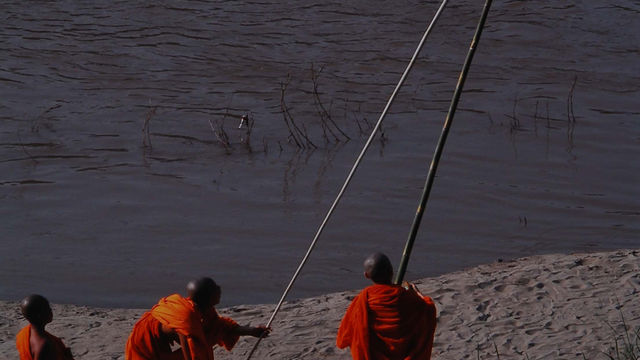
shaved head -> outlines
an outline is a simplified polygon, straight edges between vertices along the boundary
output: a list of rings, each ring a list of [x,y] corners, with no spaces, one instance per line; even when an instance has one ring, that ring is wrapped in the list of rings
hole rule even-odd
[[[52,321],[52,313],[49,302],[45,297],[36,294],[32,294],[23,299],[20,304],[21,314],[32,324],[38,326],[43,326]]]
[[[393,268],[389,259],[387,256],[381,253],[375,253],[366,258],[364,264],[365,276],[370,279],[375,283],[380,284],[391,284],[393,273]]]
[[[187,290],[189,297],[200,309],[200,310],[204,312],[219,302],[221,293],[221,289],[214,280],[208,277],[204,277],[197,280],[190,281],[187,286]]]

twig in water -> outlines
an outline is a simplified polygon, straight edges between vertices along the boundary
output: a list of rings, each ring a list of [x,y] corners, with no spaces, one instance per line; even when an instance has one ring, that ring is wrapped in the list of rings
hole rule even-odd
[[[517,117],[516,112],[517,105],[518,101],[518,97],[517,94],[515,95],[513,106],[511,119],[510,126],[510,132],[512,133],[520,129],[520,123]]]
[[[366,116],[363,116],[362,119],[366,125],[368,130],[372,128],[372,124],[371,123],[367,118]]]
[[[361,135],[365,133],[360,123],[358,116],[362,114],[361,111],[361,104],[362,103],[358,104],[358,110],[357,114],[354,110],[353,115],[357,126],[359,130],[359,134]]]
[[[18,130],[17,133],[19,143],[21,146],[22,151],[36,164],[38,164],[38,162],[32,154],[28,152],[23,142],[20,134],[20,130]]]
[[[574,124],[576,120],[575,118],[573,106],[573,102],[574,92],[577,81],[577,76],[575,76],[568,95],[567,100],[567,110],[568,122],[573,122]]]
[[[325,67],[321,67],[319,71],[315,71],[313,63],[311,65],[311,78],[313,85],[314,101],[319,113],[322,122],[328,121],[347,141],[351,139],[335,122],[329,113],[324,106],[320,98],[318,90],[318,78]],[[334,133],[330,126],[327,126],[327,128],[334,137],[336,141],[340,141],[339,137]]]
[[[549,103],[547,100],[546,105],[546,115],[547,125],[547,129],[551,129],[550,117],[549,108]]]
[[[317,80],[319,76],[320,72],[322,72],[323,68],[322,66],[316,74],[312,62],[311,67],[311,79],[313,84],[314,104],[318,113],[319,114],[324,137],[326,142],[330,141],[327,135],[327,131],[331,134],[336,142],[340,141],[340,138],[336,135],[327,122],[330,118],[330,116],[322,104],[320,100],[319,95],[317,89]]]
[[[383,146],[386,144],[387,138],[385,134],[385,132],[382,125],[381,123],[378,129],[379,134],[380,132],[380,140]]]
[[[51,106],[44,111],[39,115],[32,121],[31,130],[31,132],[36,133],[38,133],[40,129],[40,125],[39,121],[47,114],[52,111],[61,107],[63,105],[61,104],[56,104],[52,106]]]
[[[492,127],[494,126],[494,122],[490,113],[491,112],[487,112],[487,116],[488,116],[490,122],[490,126]]]
[[[537,136],[538,132],[538,128],[537,124],[538,116],[538,112],[539,100],[536,100],[534,118],[534,132]]]
[[[573,107],[573,100],[574,92],[577,80],[577,76],[575,76],[567,98],[567,138],[569,146],[569,151],[573,150],[574,140],[574,133],[576,120]]]
[[[143,134],[143,147],[147,148],[152,149],[152,145],[150,135],[150,122],[151,118],[155,115],[157,108],[157,106],[153,106],[147,113],[144,121],[142,130]]]
[[[281,97],[280,101],[281,111],[282,112],[284,121],[288,129],[289,133],[288,139],[293,139],[297,147],[303,148],[303,144],[298,138],[293,130],[292,125],[289,119],[293,120],[292,119],[285,101],[285,93],[288,86],[291,80],[290,74],[288,74],[286,82],[280,82],[281,88]]]
[[[301,130],[294,120],[286,104],[285,99],[285,95],[286,89],[289,84],[291,79],[289,74],[286,82],[281,83],[281,110],[283,114],[284,120],[289,130],[289,138],[294,140],[297,147],[305,149],[310,146],[310,147],[317,148],[317,147],[311,140],[308,136],[306,131]]]
[[[222,144],[227,154],[231,154],[231,146],[228,135],[224,129],[224,121],[217,122],[215,127],[213,123],[209,118],[209,123],[213,133],[220,144]]]
[[[246,114],[242,116],[241,120],[240,127],[243,127],[243,123],[245,128],[245,133],[243,138],[241,138],[241,142],[246,146],[247,149],[251,154],[252,150],[250,143],[250,140],[252,131],[254,124],[254,122],[253,117],[249,117],[249,116],[250,115]]]
[[[327,133],[327,127],[326,122],[321,120],[321,121],[320,125],[323,133],[323,138],[325,141],[326,144],[327,142],[328,144],[329,140]]]

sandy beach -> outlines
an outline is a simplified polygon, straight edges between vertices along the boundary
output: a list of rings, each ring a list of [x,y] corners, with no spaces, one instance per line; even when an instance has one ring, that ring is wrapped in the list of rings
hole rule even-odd
[[[621,341],[626,329],[634,332],[640,325],[640,250],[629,249],[610,252],[533,256],[506,262],[500,261],[437,277],[414,281],[423,292],[431,296],[437,304],[439,323],[436,335],[433,359],[496,359],[496,349],[502,359],[605,359],[616,338]],[[339,322],[350,300],[358,291],[354,290],[287,302],[274,322],[272,335],[261,344],[254,359],[350,359],[349,352],[335,348],[335,336]],[[123,359],[124,344],[133,324],[145,309],[112,309],[53,304],[54,320],[48,327],[49,331],[62,337],[78,359]],[[15,333],[27,323],[19,314],[17,302],[0,302],[0,359],[18,359],[14,344]],[[243,305],[220,309],[221,313],[243,323],[259,324],[266,322],[274,306],[268,305]],[[244,359],[255,340],[251,338],[243,338],[230,353],[216,348],[216,359]]]

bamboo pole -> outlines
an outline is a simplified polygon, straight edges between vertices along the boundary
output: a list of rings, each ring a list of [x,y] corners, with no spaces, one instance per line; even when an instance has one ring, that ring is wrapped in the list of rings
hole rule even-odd
[[[316,233],[304,256],[277,304],[266,326],[270,327],[288,294],[308,259],[325,227],[339,202],[351,181],[355,172],[372,142],[395,98],[407,77],[435,24],[439,18],[448,0],[443,0],[432,20],[423,35],[423,36],[406,68],[382,112],[362,150],[361,151],[341,188]],[[264,332],[263,335],[259,337],[245,360],[250,360],[257,349],[264,336]]]
[[[492,1],[493,0],[486,0],[483,10],[461,72],[456,87],[443,127],[440,137],[435,150],[426,181],[421,199],[407,240],[396,276],[395,281],[396,285],[402,283],[406,270],[416,236],[420,225],[442,153],[451,125],[469,69],[483,29]]]

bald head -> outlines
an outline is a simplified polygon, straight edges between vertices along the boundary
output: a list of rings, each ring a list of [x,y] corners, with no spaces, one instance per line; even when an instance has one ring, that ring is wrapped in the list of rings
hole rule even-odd
[[[30,323],[36,326],[43,326],[52,321],[52,313],[49,302],[45,297],[36,294],[32,294],[23,299],[20,304],[21,313]]]
[[[197,280],[190,281],[187,286],[188,297],[199,307],[201,311],[205,311],[211,307],[219,303],[221,292],[220,287],[216,284],[214,280],[208,277],[204,277]]]
[[[387,256],[381,253],[374,253],[367,258],[364,263],[365,276],[370,279],[375,283],[380,284],[391,284],[392,280],[393,272],[393,268],[389,259]]]

